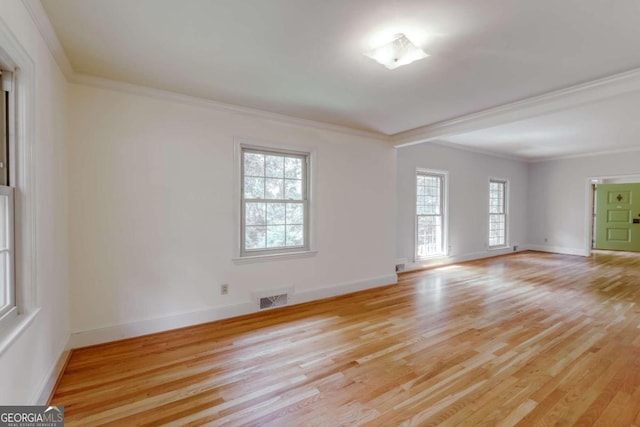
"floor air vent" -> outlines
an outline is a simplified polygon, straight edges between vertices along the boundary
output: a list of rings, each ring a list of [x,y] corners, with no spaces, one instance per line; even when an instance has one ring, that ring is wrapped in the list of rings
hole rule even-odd
[[[278,307],[282,306],[287,305],[288,301],[288,294],[285,293],[283,294],[261,297],[259,300],[259,306],[261,310],[266,309]]]

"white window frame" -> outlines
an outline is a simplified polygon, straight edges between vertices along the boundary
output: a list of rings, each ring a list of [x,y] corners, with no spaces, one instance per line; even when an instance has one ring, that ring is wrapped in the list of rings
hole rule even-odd
[[[509,182],[507,179],[491,177],[489,180],[487,189],[488,193],[487,200],[488,217],[487,224],[487,245],[489,249],[503,249],[509,247]],[[492,216],[504,216],[504,242],[496,245],[490,245],[490,227]],[[503,213],[492,213],[490,206],[491,193],[490,188],[492,183],[502,184],[504,188]]]
[[[35,143],[35,69],[33,61],[4,22],[0,19],[0,68],[13,73],[9,104],[9,149],[10,181],[13,187],[14,215],[14,282],[15,308],[0,319],[0,356],[4,353],[19,336],[24,332],[37,316],[40,310],[37,303],[37,280],[36,271],[37,261],[36,240],[36,208]]]
[[[448,231],[449,221],[448,214],[449,192],[448,188],[449,184],[449,175],[448,171],[435,170],[431,169],[416,168],[415,176],[413,184],[414,203],[413,204],[414,226],[414,261],[422,261],[432,259],[440,258],[448,256]],[[422,257],[418,255],[418,224],[417,203],[418,196],[417,191],[417,181],[419,175],[436,176],[441,178],[441,196],[442,240],[442,247],[440,252],[428,256]]]
[[[315,180],[317,157],[316,150],[305,147],[287,145],[242,137],[235,137],[235,158],[236,176],[234,192],[236,203],[236,224],[237,236],[235,240],[235,256],[232,262],[239,264],[281,260],[314,256],[318,253],[315,247],[316,239],[316,231],[317,227],[315,221],[316,216],[315,197]],[[243,154],[245,150],[257,152],[302,156],[306,159],[304,172],[306,182],[303,186],[305,210],[304,225],[304,245],[290,248],[266,249],[244,251],[244,232],[245,222],[244,207],[245,203],[243,186],[244,174]]]

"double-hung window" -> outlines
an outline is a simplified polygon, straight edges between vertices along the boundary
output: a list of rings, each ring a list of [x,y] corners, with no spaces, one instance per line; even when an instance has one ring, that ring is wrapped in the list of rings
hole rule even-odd
[[[507,245],[507,182],[503,180],[490,179],[489,186],[489,247],[494,248],[503,247]]]
[[[241,147],[241,221],[240,256],[246,257],[309,251],[309,153],[246,147]]]
[[[0,234],[0,322],[8,321],[10,317],[17,315],[14,267],[14,189],[10,178],[9,163],[11,110],[10,106],[11,94],[10,89],[12,85],[12,73],[5,71],[1,71],[2,85],[0,105]]]
[[[416,259],[422,259],[432,257],[445,255],[446,236],[445,231],[445,184],[446,174],[433,172],[422,171],[418,171],[416,178]]]

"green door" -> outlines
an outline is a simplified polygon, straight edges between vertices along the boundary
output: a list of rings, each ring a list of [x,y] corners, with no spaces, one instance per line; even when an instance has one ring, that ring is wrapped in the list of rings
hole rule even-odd
[[[635,184],[599,184],[596,189],[595,248],[600,249],[631,251],[640,251],[640,183]]]

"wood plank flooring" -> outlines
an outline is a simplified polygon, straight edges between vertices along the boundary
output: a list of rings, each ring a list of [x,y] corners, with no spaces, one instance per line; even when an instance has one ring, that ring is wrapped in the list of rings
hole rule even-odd
[[[474,426],[640,426],[640,253],[598,253],[589,258],[527,252],[402,275],[399,284],[346,296],[73,351],[52,403],[65,406],[66,425],[170,425],[327,426],[350,425],[383,426],[413,425]]]

